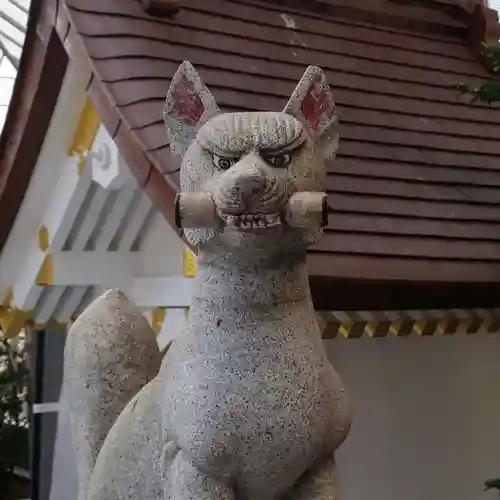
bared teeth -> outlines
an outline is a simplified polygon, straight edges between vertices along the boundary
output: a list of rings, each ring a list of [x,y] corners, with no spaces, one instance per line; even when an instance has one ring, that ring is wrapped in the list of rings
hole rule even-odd
[[[238,222],[238,217],[236,216],[226,216],[225,219],[227,225],[236,225]]]
[[[282,224],[278,214],[242,214],[240,215],[226,215],[223,217],[227,225],[239,228],[240,229],[258,229],[276,226]]]

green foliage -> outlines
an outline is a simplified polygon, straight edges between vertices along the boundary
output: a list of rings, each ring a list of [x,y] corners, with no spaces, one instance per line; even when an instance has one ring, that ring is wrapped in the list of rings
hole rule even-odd
[[[25,341],[23,336],[15,339],[9,340],[0,338],[0,498],[5,498],[11,486],[12,478],[14,468],[22,464],[29,445],[27,437],[28,420],[26,412],[27,392],[29,377],[25,349]]]
[[[488,81],[477,87],[470,86],[463,83],[458,84],[454,87],[463,94],[471,95],[471,102],[481,102],[490,105],[500,101],[500,81]],[[500,44],[495,45],[483,45],[482,55],[487,67],[495,74],[500,73]],[[485,491],[494,490],[500,495],[500,478],[485,480]]]
[[[485,484],[485,490],[488,491],[486,490],[496,489],[500,496],[500,478],[496,478],[498,479],[491,479],[486,481]]]
[[[494,74],[498,74],[500,71],[500,44],[490,45],[483,44],[483,47],[481,53],[486,62],[486,64]]]
[[[471,102],[481,102],[490,105],[500,101],[500,81],[488,81],[477,87],[473,87],[465,84],[459,84],[455,86],[459,91],[472,97]],[[483,45],[482,55],[487,65],[494,74],[500,73],[500,45]],[[486,480],[484,484],[486,491],[491,490],[496,490],[500,497],[500,478]]]
[[[471,102],[481,102],[490,105],[500,101],[500,81],[488,81],[479,86],[472,86],[462,83],[456,85],[456,89],[463,93],[471,96]],[[500,73],[500,45],[484,45],[482,51],[482,56],[486,65],[492,72],[494,74]]]
[[[464,94],[467,94],[471,96],[471,102],[476,102],[476,101],[485,103],[489,105],[500,101],[500,82],[486,82],[478,87],[471,86],[464,84],[456,84],[457,91],[458,90]]]

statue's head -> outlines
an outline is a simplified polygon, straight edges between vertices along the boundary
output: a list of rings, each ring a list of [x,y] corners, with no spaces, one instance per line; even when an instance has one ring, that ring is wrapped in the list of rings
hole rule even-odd
[[[168,94],[164,114],[172,153],[182,157],[181,178],[181,194],[177,208],[179,220],[190,243],[199,247],[248,251],[283,252],[284,248],[303,250],[318,240],[322,233],[327,211],[325,188],[326,180],[326,160],[334,156],[338,144],[337,119],[332,95],[323,72],[318,67],[309,67],[285,108],[282,112],[221,113],[213,97],[191,64],[185,61],[173,78]]]

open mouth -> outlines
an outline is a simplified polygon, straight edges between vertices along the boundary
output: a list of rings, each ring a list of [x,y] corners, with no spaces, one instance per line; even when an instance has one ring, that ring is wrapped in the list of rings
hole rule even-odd
[[[324,227],[328,224],[328,218],[329,210],[326,193],[303,191],[292,195],[282,210],[272,213],[234,213],[234,209],[223,210],[217,207],[210,193],[201,192],[181,193],[176,197],[175,206],[175,220],[178,227],[193,229],[198,228],[206,228],[221,229],[222,225],[242,231],[253,231],[281,227],[301,228],[306,229],[313,226]]]
[[[269,214],[261,214],[257,213],[255,214],[246,214],[234,215],[224,214],[222,218],[227,226],[233,227],[240,230],[249,230],[273,228],[281,225],[282,223],[279,213]]]

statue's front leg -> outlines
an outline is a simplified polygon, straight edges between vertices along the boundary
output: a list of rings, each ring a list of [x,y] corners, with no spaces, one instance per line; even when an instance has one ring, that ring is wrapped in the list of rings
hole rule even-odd
[[[287,500],[336,500],[340,499],[335,462],[333,455],[322,460],[304,474],[297,482],[287,497]]]
[[[183,452],[179,451],[172,464],[168,476],[168,480],[164,489],[164,500],[235,500],[235,496],[231,488],[223,481],[217,478],[209,476],[200,471],[193,465],[189,459],[185,457]]]

